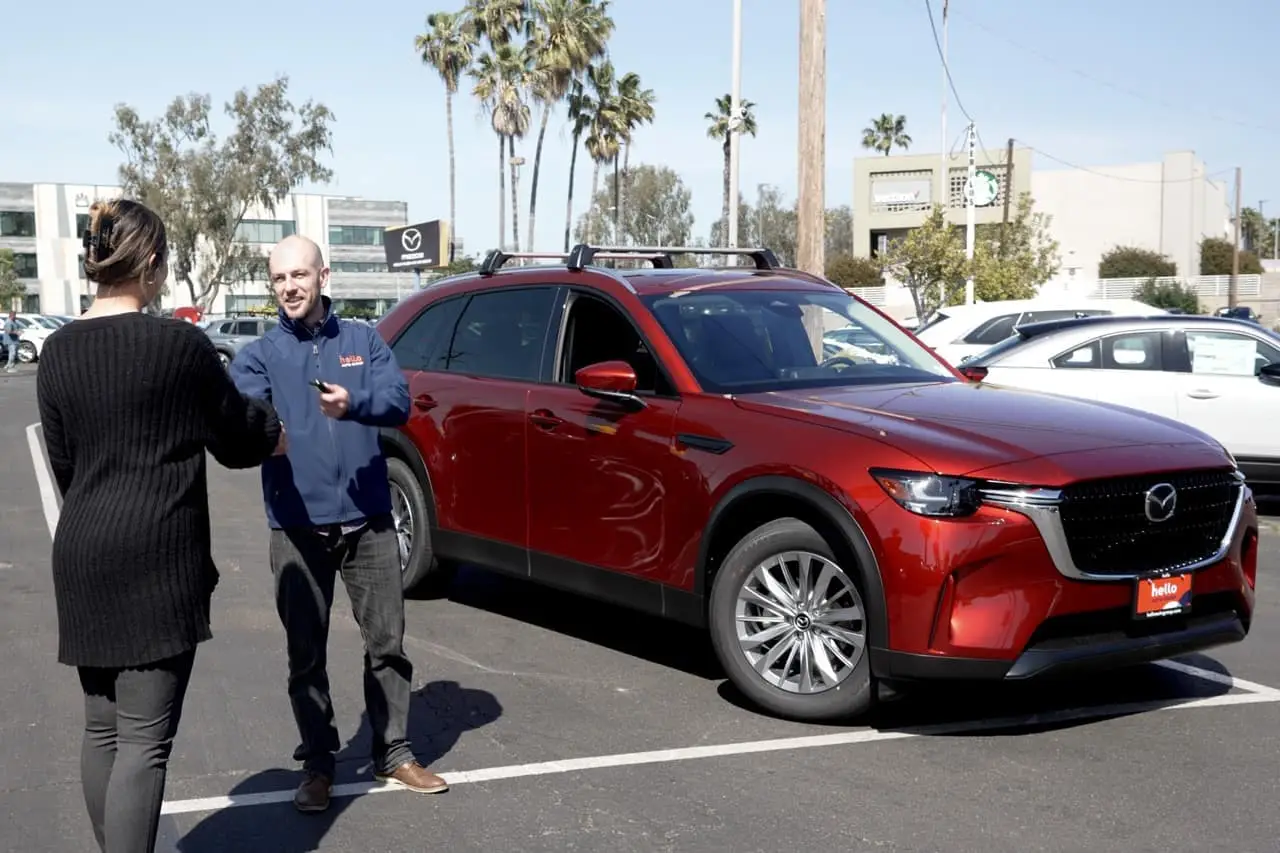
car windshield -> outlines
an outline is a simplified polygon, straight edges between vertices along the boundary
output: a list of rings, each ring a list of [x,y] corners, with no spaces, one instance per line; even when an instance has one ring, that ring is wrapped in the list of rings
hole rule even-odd
[[[666,331],[704,389],[714,393],[754,393],[786,389],[911,382],[958,381],[953,373],[897,326],[847,294],[833,291],[747,290],[723,290],[712,292],[687,291],[643,297],[644,302]]]

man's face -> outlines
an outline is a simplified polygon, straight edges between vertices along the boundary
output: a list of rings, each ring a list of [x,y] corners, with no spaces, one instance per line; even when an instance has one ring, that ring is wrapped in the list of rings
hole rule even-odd
[[[292,320],[313,322],[319,319],[314,316],[318,311],[322,289],[327,283],[329,272],[314,248],[300,242],[287,241],[277,246],[269,258],[269,272],[272,288],[286,315]]]

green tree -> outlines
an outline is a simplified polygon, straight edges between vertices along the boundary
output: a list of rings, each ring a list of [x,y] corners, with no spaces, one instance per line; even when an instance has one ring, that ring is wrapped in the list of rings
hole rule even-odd
[[[436,12],[426,17],[427,32],[416,36],[414,45],[423,63],[436,71],[445,85],[446,127],[449,155],[450,228],[456,230],[456,171],[453,114],[453,99],[458,90],[460,80],[472,62],[478,38],[463,13]],[[448,258],[454,257],[454,245],[451,239]]]
[[[731,127],[733,123],[731,93],[716,98],[716,110],[705,114],[704,118],[710,123],[707,132],[709,138],[722,141],[723,157],[723,199],[721,219],[727,223],[729,216],[730,202],[731,166],[730,160],[731,150]],[[755,102],[740,98],[740,121],[737,128],[740,135],[757,136],[758,126],[754,112]]]
[[[1100,260],[1098,271],[1098,279],[1153,278],[1177,276],[1176,263],[1166,256],[1154,251],[1132,246],[1116,246],[1105,253]]]
[[[829,208],[826,212],[825,256],[829,258],[838,255],[853,255],[853,217],[851,207],[846,205],[833,208]]]
[[[743,195],[739,193],[739,246],[762,246],[772,249],[783,265],[793,266],[796,260],[797,238],[797,225],[796,206],[794,202],[786,203],[780,189],[768,185],[759,193],[758,204],[754,207],[746,203]],[[711,225],[709,245],[724,246],[727,242],[727,221],[722,216]]]
[[[606,53],[608,40],[614,29],[614,22],[607,12],[609,0],[533,0],[529,8],[531,14],[526,24],[526,32],[531,49],[534,67],[532,94],[542,111],[535,152],[530,190],[527,246],[530,251],[534,250],[537,199],[544,138],[552,111],[569,97],[591,63]],[[576,133],[572,157],[576,159],[577,137]]]
[[[864,129],[861,143],[863,148],[879,152],[887,157],[895,147],[907,151],[912,143],[912,139],[906,132],[906,116],[885,113],[874,119],[870,125]]]
[[[1153,278],[1145,282],[1133,296],[1135,300],[1154,307],[1177,311],[1187,314],[1197,314],[1202,312],[1198,296],[1194,290],[1177,282],[1169,282],[1159,283]]]
[[[943,304],[953,304],[958,295],[962,297],[966,265],[964,239],[960,230],[947,223],[941,207],[935,205],[923,225],[908,232],[906,236],[893,240],[879,260],[883,271],[900,281],[911,294],[918,318],[922,320]]]
[[[984,301],[1033,298],[1043,284],[1051,279],[1060,270],[1059,243],[1050,234],[1051,216],[1034,210],[1034,203],[1029,193],[1023,193],[1018,198],[1015,212],[1007,224],[985,226],[976,235],[972,273],[975,284],[975,298]]]
[[[587,234],[609,234],[608,243],[630,245],[661,245],[674,246],[687,245],[691,240],[694,217],[690,211],[691,193],[676,172],[665,166],[640,164],[631,173],[631,200],[624,219],[617,220],[618,232],[613,232],[614,220],[613,206],[615,183],[620,177],[611,175],[597,193],[589,210],[579,221],[577,235],[578,241],[587,241]]]
[[[159,119],[144,121],[131,105],[116,106],[115,129],[109,137],[126,158],[118,173],[124,192],[154,209],[167,225],[172,275],[188,287],[192,303],[208,309],[223,286],[240,283],[262,264],[261,250],[241,242],[236,232],[254,205],[273,213],[277,205],[304,182],[325,183],[333,174],[320,160],[324,152],[331,152],[333,114],[325,105],[308,100],[299,107],[288,100],[288,77],[281,77],[252,91],[241,89],[224,107],[234,129],[220,141],[211,128],[211,96],[195,94],[175,99]]]
[[[1200,274],[1206,276],[1230,275],[1232,272],[1234,248],[1232,242],[1222,238],[1205,238],[1200,245]],[[1259,259],[1254,253],[1242,250],[1239,254],[1239,273],[1243,275],[1263,273],[1263,268]]]
[[[11,249],[0,249],[0,314],[20,307],[19,302],[25,295],[26,291],[25,284],[17,277],[15,254]]]
[[[869,258],[856,257],[850,254],[836,254],[827,258],[826,264],[825,277],[843,288],[879,287],[883,285],[883,272],[879,263]]]

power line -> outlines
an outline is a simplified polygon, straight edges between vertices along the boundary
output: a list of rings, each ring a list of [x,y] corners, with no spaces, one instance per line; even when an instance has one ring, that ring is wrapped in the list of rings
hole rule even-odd
[[[1216,172],[1203,175],[1184,178],[1160,179],[1141,178],[1129,176],[1110,174],[1076,164],[1053,155],[1031,145],[1024,140],[1014,140],[1022,146],[1050,160],[1073,169],[1085,172],[1109,179],[1136,183],[1153,184],[1175,184],[1206,180],[1233,172],[1233,168],[1222,169]]]
[[[958,92],[951,74],[947,60],[943,52],[940,39],[933,14],[930,0],[924,0],[935,46],[951,91],[962,114],[972,123],[976,123],[965,108]]]
[[[956,12],[957,16],[990,35],[1005,42],[1010,45],[1033,55],[1045,62],[1096,84],[1144,102],[1155,104],[1180,113],[1195,112],[1204,117],[1215,121],[1232,124],[1249,129],[1277,132],[1280,128],[1232,118],[1201,110],[1188,110],[1187,104],[1174,102],[1134,90],[1067,64],[1031,46],[1021,43],[1010,37],[993,29],[963,12]]]

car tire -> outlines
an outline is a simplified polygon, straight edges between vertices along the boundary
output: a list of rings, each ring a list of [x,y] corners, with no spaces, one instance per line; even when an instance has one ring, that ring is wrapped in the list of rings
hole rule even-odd
[[[220,363],[225,370],[229,370],[234,357],[229,353],[223,350],[218,350],[217,352]]]
[[[36,347],[31,341],[20,341],[17,350],[18,361],[25,364],[34,363],[37,359]]]
[[[751,702],[776,715],[796,721],[840,721],[865,715],[875,704],[877,692],[870,666],[866,598],[855,567],[842,565],[829,544],[813,527],[795,518],[781,518],[758,527],[733,546],[715,576],[709,604],[710,633],[715,651],[731,683]],[[826,574],[830,576],[825,593],[837,590],[827,606],[790,607],[794,600],[773,599],[791,608],[793,618],[782,619],[779,611],[769,611],[747,588],[767,590],[758,571],[768,567],[775,581],[781,579],[781,558],[790,577],[796,580],[802,563],[809,570],[811,584]],[[743,636],[779,629],[790,626],[779,638],[755,646]],[[808,682],[799,674],[806,668],[811,674]],[[852,610],[860,611],[861,619],[850,618]],[[861,636],[860,648],[848,640]],[[795,656],[777,647],[795,648]],[[751,623],[752,615],[765,621]]]
[[[401,459],[390,456],[387,460],[389,486],[391,493],[394,524],[400,561],[403,587],[406,593],[425,594],[438,594],[447,587],[452,578],[452,567],[437,558],[432,547],[430,517],[428,512],[426,492],[411,467]]]

